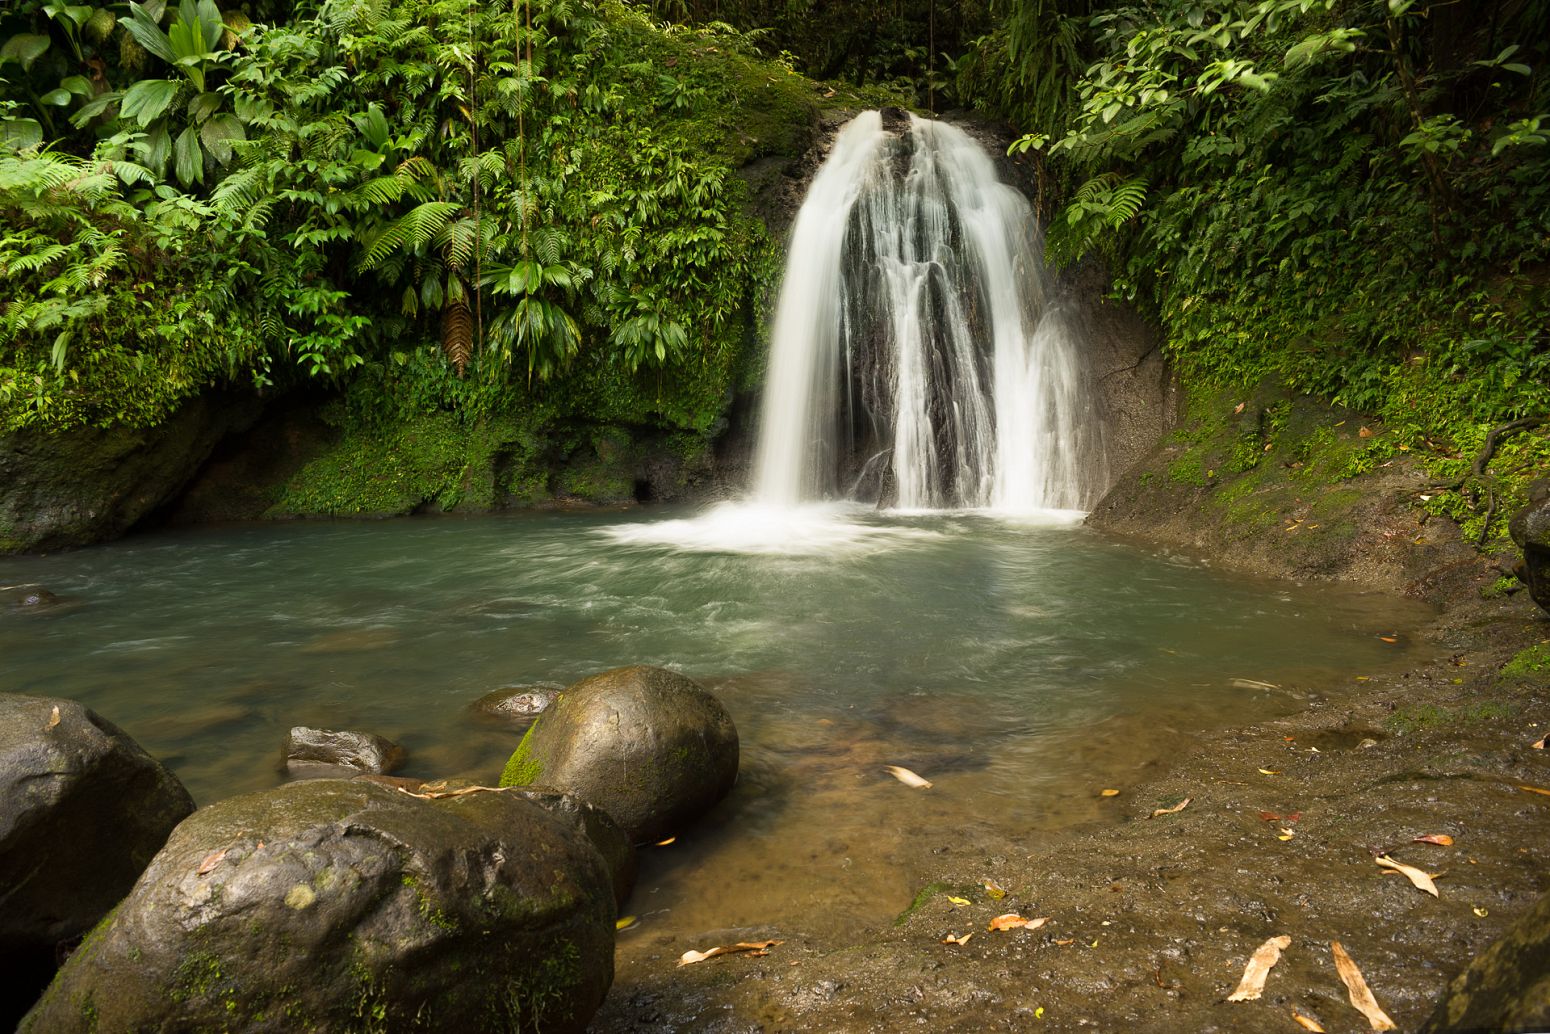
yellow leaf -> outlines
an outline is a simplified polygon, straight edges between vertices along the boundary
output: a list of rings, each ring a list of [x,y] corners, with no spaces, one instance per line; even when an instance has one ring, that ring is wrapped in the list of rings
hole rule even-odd
[[[1550,791],[1542,788],[1519,784],[1518,788],[1523,791],[1546,796],[1550,796]]]
[[[1106,798],[1118,796],[1120,792],[1118,789],[1108,788],[1101,790],[1100,796]]]
[[[1273,770],[1262,768],[1258,769],[1261,775],[1272,776],[1281,774],[1281,770]]]
[[[778,939],[758,942],[740,942],[734,945],[714,947],[704,952],[692,950],[685,952],[676,965],[680,966],[701,962],[720,955],[743,953],[759,956],[767,955],[770,947],[784,943]]]
[[[1151,814],[1150,818],[1155,818],[1162,815],[1179,813],[1191,803],[1192,798],[1187,797],[1179,803],[1171,807],[1155,809]]]
[[[1291,938],[1287,934],[1267,939],[1250,957],[1236,990],[1228,997],[1228,1001],[1246,1001],[1258,999],[1261,995],[1270,969],[1279,961],[1281,954],[1291,943]]]
[[[1398,642],[1398,638],[1395,636],[1382,635],[1377,637],[1383,642],[1393,644]]]
[[[943,938],[941,943],[946,944],[950,944],[963,945],[967,944],[974,934],[971,932],[961,936],[950,934]]]
[[[983,887],[989,897],[993,900],[1002,900],[1006,895],[1006,891],[993,880],[988,880],[983,883]]]
[[[1285,842],[1294,838],[1295,832],[1290,828],[1286,827],[1282,827],[1278,836],[1278,840]]]
[[[638,918],[633,915],[620,917],[616,922],[616,931],[621,931],[630,928],[638,922]]]
[[[1043,917],[1032,919],[1026,919],[1014,913],[1010,913],[995,917],[991,920],[987,929],[991,931],[1006,931],[1014,929],[1021,929],[1036,930],[1048,922],[1048,917]]]
[[[1485,908],[1476,906],[1471,908],[1473,912],[1477,917],[1484,918],[1489,915],[1489,910]]]
[[[673,844],[676,840],[676,836],[672,836],[658,842],[656,842],[654,846],[667,846]]]
[[[1316,1034],[1325,1034],[1325,1029],[1315,1020],[1293,1009],[1291,1013],[1292,1018],[1303,1028]]]
[[[921,777],[909,769],[898,766],[885,766],[885,771],[904,784],[912,788],[923,789],[930,788],[934,785],[929,781]]]
[[[50,716],[45,726],[45,731],[51,730],[61,723],[60,708],[56,705],[52,707]]]
[[[1396,861],[1386,855],[1377,855],[1374,860],[1379,866],[1399,872],[1406,876],[1415,887],[1436,897],[1440,896],[1431,876],[1419,869]]]
[[[961,897],[949,895],[947,899],[949,902],[958,907],[962,907],[970,905],[971,903],[968,899]]]
[[[1359,969],[1338,941],[1331,941],[1331,949],[1339,976],[1347,988],[1350,1003],[1367,1018],[1372,1030],[1385,1031],[1397,1029],[1394,1023],[1379,1006]]]

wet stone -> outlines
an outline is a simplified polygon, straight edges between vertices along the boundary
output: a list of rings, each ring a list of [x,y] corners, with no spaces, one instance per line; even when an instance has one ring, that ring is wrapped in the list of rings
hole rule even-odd
[[[347,777],[358,773],[389,774],[402,766],[408,756],[403,748],[384,738],[374,734],[351,731],[329,730],[298,726],[291,729],[286,743],[284,769],[290,776],[298,778]]]

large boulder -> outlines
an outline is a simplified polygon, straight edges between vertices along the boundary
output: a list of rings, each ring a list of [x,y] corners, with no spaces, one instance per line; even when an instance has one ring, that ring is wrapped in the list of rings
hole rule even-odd
[[[408,755],[402,747],[378,735],[344,730],[329,730],[298,726],[289,731],[285,751],[285,770],[292,776],[307,777],[348,776],[358,773],[384,775],[401,768]]]
[[[602,857],[612,876],[616,907],[621,913],[634,884],[637,866],[636,851],[631,839],[605,811],[593,804],[565,792],[544,787],[513,788],[506,791],[530,801],[570,824],[584,835]]]
[[[1545,610],[1550,611],[1550,478],[1542,478],[1532,483],[1528,490],[1528,504],[1509,520],[1509,531],[1515,543],[1524,551],[1524,563],[1519,575],[1529,588],[1531,597]]]
[[[212,804],[182,824],[108,922],[84,941],[19,1029],[37,1034],[98,1029],[124,1031],[582,1031],[611,984],[615,909],[608,871],[597,852],[575,826],[516,794],[489,790],[428,799],[360,780],[315,780]]]
[[[1495,943],[1474,959],[1450,984],[1422,1029],[1423,1034],[1463,1031],[1507,1031],[1550,1030],[1550,893],[1541,897],[1527,915],[1523,916]]]
[[[637,844],[672,832],[704,813],[729,791],[736,777],[739,758],[739,738],[730,716],[715,697],[684,675],[656,667],[632,666],[591,676],[566,689],[529,729],[502,774],[501,786],[542,784],[568,791],[603,808]]]
[[[7,694],[0,695],[0,902],[0,969],[0,1028],[10,1029],[54,973],[61,950],[92,928],[124,897],[175,827],[195,809],[193,801],[178,779],[120,730],[74,701]]]

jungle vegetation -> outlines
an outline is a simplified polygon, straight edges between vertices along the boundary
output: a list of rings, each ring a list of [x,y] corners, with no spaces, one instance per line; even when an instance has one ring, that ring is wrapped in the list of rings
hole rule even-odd
[[[1543,419],[1550,407],[1550,5],[1536,0],[913,0],[502,0],[179,1],[71,5],[67,0],[20,0],[0,20],[0,273],[0,430],[159,423],[191,394],[220,383],[273,392],[325,384],[362,426],[433,412],[470,423],[515,410],[712,434],[736,390],[758,380],[758,329],[779,253],[739,171],[764,156],[799,153],[819,108],[898,98],[921,109],[969,108],[1012,125],[1019,153],[1036,165],[1053,264],[1100,264],[1116,294],[1152,314],[1186,383],[1208,388],[1273,380],[1382,420],[1363,465],[1412,451],[1452,488],[1431,501],[1488,538],[1522,475],[1550,461]],[[1470,469],[1489,439],[1492,475]]]

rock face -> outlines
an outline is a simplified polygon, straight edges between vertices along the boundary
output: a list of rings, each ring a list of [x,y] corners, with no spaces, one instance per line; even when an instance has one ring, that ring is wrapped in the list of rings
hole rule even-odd
[[[511,788],[508,792],[544,808],[556,817],[569,823],[584,835],[602,857],[612,876],[616,907],[621,913],[634,884],[637,862],[634,845],[617,823],[602,809],[573,795],[543,787]]]
[[[0,436],[0,554],[83,545],[115,538],[168,501],[186,483],[227,433],[251,424],[262,404],[255,397],[209,397],[191,399],[170,419],[152,430],[83,428],[55,434],[22,431]]]
[[[603,808],[636,843],[659,838],[704,813],[727,793],[736,778],[739,756],[738,735],[730,717],[716,698],[685,676],[659,668],[635,665],[594,675],[568,688],[530,728],[502,774],[502,786],[543,784],[570,792]]]
[[[9,1029],[55,972],[58,947],[74,940],[98,923],[129,890],[176,825],[194,810],[194,803],[180,782],[122,731],[73,701],[0,694],[0,896],[0,965],[7,975],[0,983],[0,1028]]]
[[[1509,530],[1514,542],[1524,551],[1524,563],[1520,577],[1528,585],[1531,597],[1545,610],[1550,611],[1550,478],[1543,478],[1531,483],[1528,492],[1528,505],[1513,516],[1509,523]]]
[[[316,780],[227,800],[201,810],[179,827],[113,917],[75,952],[20,1029],[34,1033],[83,1030],[401,1031],[582,1031],[612,982],[614,901],[604,861],[575,826],[516,794],[488,790],[430,801],[360,780]]]
[[[380,736],[362,732],[328,730],[300,726],[291,728],[287,741],[285,755],[285,770],[293,776],[348,775],[354,773],[387,774],[402,766],[407,756],[403,748]]]
[[[1425,1034],[1439,1034],[1454,1031],[1550,1030],[1550,893],[1541,897],[1530,912],[1509,928],[1504,936],[1480,955],[1451,983],[1421,1031]]]
[[[559,689],[543,686],[516,686],[496,690],[484,695],[471,706],[475,713],[501,722],[524,724],[530,722],[550,706],[558,694]]]

